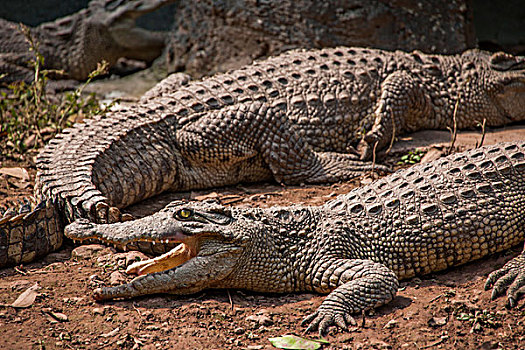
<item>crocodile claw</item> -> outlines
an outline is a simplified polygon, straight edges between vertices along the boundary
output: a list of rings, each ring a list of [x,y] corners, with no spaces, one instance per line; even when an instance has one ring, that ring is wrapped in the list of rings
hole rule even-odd
[[[311,314],[307,316],[302,320],[301,325],[305,326],[306,324],[310,324],[305,331],[305,333],[313,331],[318,330],[320,336],[327,333],[330,326],[336,326],[344,330],[347,330],[349,325],[354,326],[358,324],[353,317],[348,313],[343,310],[336,310],[325,308],[324,309],[322,305],[318,310]]]
[[[493,289],[491,297],[493,300],[502,294],[507,290],[507,296],[509,307],[515,307],[518,299],[521,294],[525,294],[525,251],[518,256],[508,262],[500,269],[493,272],[489,275],[485,284],[485,290],[490,289],[493,285]]]

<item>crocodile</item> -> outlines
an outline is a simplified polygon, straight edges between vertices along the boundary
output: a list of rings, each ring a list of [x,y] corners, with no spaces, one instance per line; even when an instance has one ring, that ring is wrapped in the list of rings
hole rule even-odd
[[[371,169],[389,171],[387,167],[363,160],[375,149],[384,148],[399,134],[424,128],[471,127],[484,120],[489,127],[525,119],[525,58],[501,53],[492,54],[476,50],[457,55],[425,55],[419,52],[391,52],[371,49],[339,47],[319,50],[296,50],[252,64],[242,69],[193,82],[179,88],[157,89],[158,93],[142,100],[137,105],[124,107],[75,125],[50,141],[37,158],[37,174],[35,188],[36,209],[17,214],[10,210],[0,221],[0,266],[26,263],[59,247],[63,238],[63,226],[80,217],[96,223],[110,223],[133,219],[122,208],[165,191],[179,191],[269,180],[290,184],[331,182],[349,179]],[[163,254],[168,248],[139,241],[137,249]]]
[[[230,288],[285,293],[306,291],[329,294],[318,309],[304,319],[308,331],[317,329],[323,334],[332,324],[344,328],[355,323],[351,315],[388,303],[396,294],[400,280],[422,275],[460,265],[509,248],[523,241],[525,234],[525,141],[520,141],[478,148],[399,171],[370,184],[339,196],[321,206],[285,206],[269,208],[243,208],[227,207],[211,202],[185,203],[177,200],[153,215],[125,223],[96,224],[80,219],[66,227],[66,236],[77,240],[92,239],[122,245],[137,241],[181,244],[163,256],[131,265],[127,270],[141,275],[128,283],[117,286],[99,288],[94,291],[95,300],[130,298],[153,293],[190,294],[209,288]],[[521,288],[525,286],[525,249],[524,252],[490,275],[486,283],[486,289],[494,285],[493,298],[507,289],[510,306],[515,306]]]
[[[82,80],[87,79],[90,73],[97,68],[97,64],[104,60],[112,66],[122,57],[151,62],[161,54],[165,44],[165,33],[150,31],[135,26],[135,19],[174,1],[175,0],[120,0],[116,1],[94,0],[89,3],[88,7],[68,16],[50,22],[46,22],[30,29],[31,35],[38,45],[38,50],[44,58],[43,68],[51,70],[63,70],[69,79]],[[27,63],[34,59],[25,35],[19,29],[19,25],[0,18],[0,72],[7,74],[0,81],[6,83],[17,81],[33,81],[35,72],[34,68]]]

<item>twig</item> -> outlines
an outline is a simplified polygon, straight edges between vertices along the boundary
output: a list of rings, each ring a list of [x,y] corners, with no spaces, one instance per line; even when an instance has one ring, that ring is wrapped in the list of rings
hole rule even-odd
[[[143,321],[144,321],[144,317],[141,315],[140,310],[136,307],[135,303],[132,303],[133,308],[136,310],[139,316],[140,320],[138,327],[140,327]]]
[[[429,344],[418,349],[425,349],[433,347],[438,345],[444,342],[445,340],[446,339],[442,338],[438,340],[433,343]]]
[[[457,136],[457,121],[456,117],[457,115],[457,111],[459,104],[460,99],[458,98],[455,105],[453,115],[453,127],[451,144],[447,152],[447,155],[451,154],[452,150],[453,150],[454,146]]]
[[[370,172],[370,176],[373,181],[374,177],[375,176],[373,176],[375,168],[376,158],[376,150],[378,143],[378,141],[377,140],[374,144],[372,156],[372,166]]]
[[[17,272],[25,276],[29,275],[28,274],[28,273],[22,270],[17,266],[16,267],[15,265],[14,270]]]
[[[442,294],[440,294],[438,295],[429,301],[429,303],[433,303],[435,301],[439,299],[444,295]]]
[[[365,323],[366,319],[365,310],[362,310],[361,317],[362,315],[362,323],[361,328],[365,328]]]
[[[231,296],[229,289],[227,289],[227,293],[229,298],[230,306],[231,304],[231,310],[233,313],[234,309],[234,306]]]
[[[392,110],[390,110],[390,114],[392,122],[392,135],[389,146],[385,153],[388,154],[389,154],[393,146],[394,141],[395,139],[396,129],[394,116]]]
[[[482,137],[479,145],[478,146],[476,141],[476,148],[482,147],[482,145],[483,145],[486,133],[486,118],[484,118],[481,127],[482,125]]]

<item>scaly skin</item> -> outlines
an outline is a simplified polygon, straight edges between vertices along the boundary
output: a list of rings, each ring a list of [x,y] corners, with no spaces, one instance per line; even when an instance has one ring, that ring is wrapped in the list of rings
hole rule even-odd
[[[469,262],[511,247],[523,241],[525,233],[525,141],[489,146],[454,155],[398,172],[362,188],[358,188],[319,207],[292,206],[263,209],[229,208],[211,202],[197,203],[174,202],[154,215],[130,222],[99,225],[80,220],[66,227],[66,236],[79,240],[95,238],[105,242],[124,244],[139,241],[182,243],[186,249],[177,249],[173,266],[167,270],[155,269],[155,262],[145,263],[151,273],[138,277],[128,284],[94,290],[96,299],[130,298],[155,293],[190,294],[209,288],[239,288],[262,292],[289,292],[312,291],[329,294],[317,311],[305,318],[309,330],[319,329],[322,334],[331,324],[344,328],[354,322],[351,315],[389,302],[397,292],[398,280],[442,270]],[[525,252],[491,275],[487,281],[487,289],[494,284],[493,298],[508,288],[509,303],[515,306],[519,289],[525,286]]]
[[[359,175],[373,166],[364,160],[377,141],[377,151],[389,144],[393,135],[425,128],[444,128],[453,126],[453,113],[457,105],[456,122],[459,128],[473,127],[485,118],[488,125],[499,125],[525,119],[525,59],[501,53],[492,55],[481,51],[468,51],[461,55],[443,56],[342,47],[314,51],[294,51],[256,63],[239,70],[190,83],[179,89],[172,88],[174,79],[161,83],[169,86],[147,96],[136,106],[122,109],[75,126],[55,138],[40,154],[37,161],[36,201],[49,200],[58,208],[56,215],[66,224],[77,218],[86,218],[95,223],[111,223],[131,218],[120,213],[120,209],[167,190],[177,191],[275,179],[290,184],[342,181]],[[9,234],[16,228],[30,226],[32,222],[20,218],[0,227],[6,237],[0,248],[0,261],[27,262],[22,256],[33,256],[25,247],[24,240]],[[374,169],[387,170],[384,166],[376,165]],[[164,252],[157,245],[153,251]],[[141,245],[140,250],[153,250]],[[14,256],[10,252],[22,252]]]
[[[52,22],[47,22],[31,29],[32,36],[39,43],[39,51],[44,57],[44,68],[51,69],[64,70],[70,79],[82,80],[87,79],[89,74],[96,69],[98,63],[105,59],[112,66],[119,58],[124,57],[150,62],[160,55],[165,44],[165,35],[159,32],[153,32],[135,26],[135,20],[139,17],[175,1],[173,0],[120,0],[116,1],[100,0],[95,0],[90,2],[87,8],[68,16],[56,20]],[[27,81],[34,80],[34,69],[27,64],[35,55],[29,51],[29,46],[24,35],[20,32],[18,24],[0,19],[0,72],[8,74],[0,82]]]

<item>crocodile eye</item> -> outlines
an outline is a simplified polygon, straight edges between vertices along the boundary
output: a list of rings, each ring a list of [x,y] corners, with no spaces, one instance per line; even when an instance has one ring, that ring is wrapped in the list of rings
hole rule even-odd
[[[183,208],[176,212],[177,219],[184,220],[191,218],[193,215],[193,210],[187,208]]]

